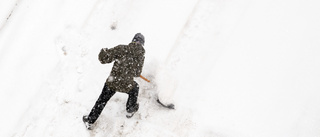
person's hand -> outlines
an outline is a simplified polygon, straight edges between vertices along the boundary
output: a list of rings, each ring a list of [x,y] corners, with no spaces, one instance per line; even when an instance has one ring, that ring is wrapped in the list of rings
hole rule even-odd
[[[98,56],[100,58],[98,58],[101,63],[104,64],[106,63],[105,58],[107,53],[106,53],[108,49],[109,48],[102,48]]]

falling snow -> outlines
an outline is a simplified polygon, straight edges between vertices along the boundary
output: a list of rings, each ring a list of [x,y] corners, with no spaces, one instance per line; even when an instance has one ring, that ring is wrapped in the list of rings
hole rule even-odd
[[[75,136],[79,137],[132,136],[164,136],[175,137],[179,136],[240,137],[308,137],[320,135],[320,86],[320,40],[320,14],[319,1],[287,0],[280,1],[274,0],[265,1],[237,0],[220,1],[216,0],[190,0],[186,1],[158,0],[151,1],[141,0],[110,0],[106,1],[96,0],[53,0],[49,1],[18,0],[16,1],[0,1],[0,102],[1,116],[0,137],[49,137]],[[82,116],[88,113],[100,94],[105,82],[124,81],[134,79],[139,85],[139,110],[130,120],[125,117],[128,94],[123,93],[115,94],[106,105],[93,130],[88,132],[82,122]],[[128,46],[134,34],[142,32],[146,39],[144,64],[134,65],[133,61],[142,60],[131,54],[138,54],[141,50],[133,52],[127,48],[125,52],[133,56],[115,60],[110,53],[99,57],[100,50],[106,52],[119,45]],[[169,110],[162,107],[155,101],[158,97],[165,104],[175,103],[175,110]],[[113,64],[121,64],[125,62],[129,62],[125,69],[118,67],[112,68]],[[112,75],[112,69],[120,71],[126,76]],[[134,84],[129,82],[118,86],[129,88]],[[149,83],[139,78],[140,74],[152,81]],[[116,54],[120,58],[124,56],[120,54]],[[142,71],[135,67],[143,67]]]

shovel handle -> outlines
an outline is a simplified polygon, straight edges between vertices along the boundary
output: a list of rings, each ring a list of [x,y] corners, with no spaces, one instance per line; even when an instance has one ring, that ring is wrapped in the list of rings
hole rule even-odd
[[[151,81],[149,80],[141,75],[140,74],[140,78],[141,78],[146,81],[149,82]]]

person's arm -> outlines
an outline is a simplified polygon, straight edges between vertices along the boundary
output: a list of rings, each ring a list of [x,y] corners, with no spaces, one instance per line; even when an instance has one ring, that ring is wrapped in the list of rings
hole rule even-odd
[[[119,45],[115,47],[110,49],[105,48],[101,49],[100,53],[99,54],[99,61],[103,64],[110,63],[112,62],[118,58],[118,56],[120,56],[122,48],[123,45]]]
[[[140,77],[140,76],[142,72],[142,70],[144,63],[145,55],[144,57],[145,51],[143,50],[140,51],[141,54],[138,59],[137,65],[136,69],[137,68],[136,70],[135,77]]]

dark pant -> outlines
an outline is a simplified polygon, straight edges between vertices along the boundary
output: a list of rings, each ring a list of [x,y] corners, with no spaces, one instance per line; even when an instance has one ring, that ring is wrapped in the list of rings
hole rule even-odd
[[[89,115],[88,116],[89,123],[92,124],[97,120],[105,106],[110,99],[115,93],[115,91],[110,90],[105,83],[103,90],[91,111]],[[134,112],[138,110],[139,106],[137,103],[137,100],[139,92],[139,87],[137,83],[135,83],[135,87],[130,91],[128,93],[129,96],[126,105],[126,111],[130,113]]]

